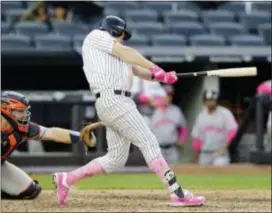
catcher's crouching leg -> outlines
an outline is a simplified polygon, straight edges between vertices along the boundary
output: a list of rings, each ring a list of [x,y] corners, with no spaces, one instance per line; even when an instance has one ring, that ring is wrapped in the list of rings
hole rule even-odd
[[[1,191],[1,197],[2,199],[19,200],[31,200],[37,198],[41,191],[41,187],[38,182],[39,181],[34,180],[29,186],[28,188],[19,194],[17,195],[11,195],[3,191]]]

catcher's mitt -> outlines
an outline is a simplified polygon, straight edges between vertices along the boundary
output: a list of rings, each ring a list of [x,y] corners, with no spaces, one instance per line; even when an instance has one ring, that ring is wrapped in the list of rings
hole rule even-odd
[[[89,147],[95,147],[96,145],[96,138],[93,132],[96,129],[104,125],[102,122],[97,122],[85,126],[80,132],[80,138],[81,140],[84,144],[85,151],[87,154],[88,148]]]

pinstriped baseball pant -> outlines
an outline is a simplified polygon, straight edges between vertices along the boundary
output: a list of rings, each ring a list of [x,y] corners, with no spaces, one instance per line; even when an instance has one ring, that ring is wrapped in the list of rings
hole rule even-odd
[[[146,163],[148,163],[154,159],[162,156],[161,151],[159,145],[155,136],[151,131],[149,127],[144,119],[137,109],[135,103],[131,98],[119,95],[114,95],[113,92],[102,92],[100,98],[98,98],[95,105],[99,119],[106,124],[106,135],[108,146],[108,151],[106,155],[98,159],[102,166],[105,171],[109,173],[122,168],[126,164],[128,157],[131,143],[137,146],[141,151],[145,159]]]

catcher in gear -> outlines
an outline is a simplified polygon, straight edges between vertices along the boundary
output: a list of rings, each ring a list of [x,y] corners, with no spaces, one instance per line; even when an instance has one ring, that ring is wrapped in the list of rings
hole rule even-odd
[[[81,136],[79,132],[55,127],[48,128],[31,122],[30,104],[28,99],[22,94],[12,91],[4,91],[1,96],[1,172],[1,195],[2,199],[34,199],[41,193],[41,187],[37,181],[32,179],[23,171],[14,165],[8,162],[7,159],[18,146],[29,139],[35,140],[52,141],[68,144],[75,143],[83,143],[87,152],[88,147],[92,147],[96,145],[96,139],[93,133],[94,130],[103,125],[100,122],[94,123],[83,128]]]

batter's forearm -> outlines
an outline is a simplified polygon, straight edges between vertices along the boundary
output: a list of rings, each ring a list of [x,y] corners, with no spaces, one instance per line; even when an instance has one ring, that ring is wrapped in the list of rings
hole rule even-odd
[[[47,128],[44,133],[41,137],[41,139],[46,141],[47,140],[51,140],[56,142],[69,144],[74,143],[76,143],[80,141],[80,133],[75,131],[65,129],[56,127],[51,127],[53,128]]]
[[[133,66],[133,73],[136,77],[137,76],[142,79],[150,81],[153,81],[152,77],[152,73],[146,70],[138,68],[138,67]]]
[[[123,61],[130,64],[137,65],[146,69],[150,69],[156,65],[144,57],[136,50],[130,47],[118,44],[116,44],[113,49],[113,54],[120,57]]]

